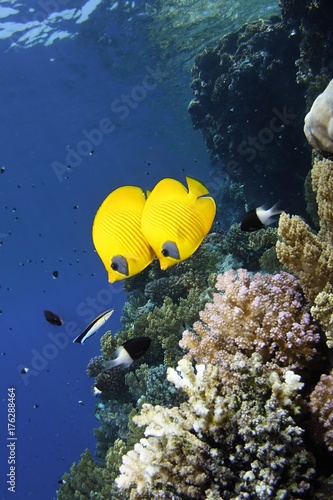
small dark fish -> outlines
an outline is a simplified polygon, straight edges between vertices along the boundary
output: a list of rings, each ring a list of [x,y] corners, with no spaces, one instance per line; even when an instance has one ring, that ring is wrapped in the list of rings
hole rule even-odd
[[[63,480],[65,479],[62,479],[58,480],[59,485],[60,484],[64,484],[63,485],[67,484],[67,481]]]
[[[22,375],[28,373],[29,369],[30,368],[25,367],[21,369],[20,372]]]
[[[52,324],[55,325],[60,326],[63,324],[63,320],[56,314],[50,311],[46,310],[44,310],[44,315],[47,321]]]
[[[115,351],[117,357],[112,360],[104,362],[105,371],[106,370],[119,366],[123,368],[128,368],[133,362],[143,356],[149,348],[151,343],[151,338],[146,336],[141,336],[126,341],[126,342]]]
[[[111,309],[104,312],[99,315],[84,329],[82,333],[73,340],[73,343],[79,343],[84,344],[85,341],[96,333],[98,329],[102,327],[104,323],[108,320],[114,311],[115,310]]]
[[[247,232],[251,232],[259,230],[271,224],[277,220],[273,217],[279,214],[283,211],[277,209],[277,203],[274,206],[267,210],[264,209],[263,206],[253,209],[246,213],[241,223],[241,230]]]

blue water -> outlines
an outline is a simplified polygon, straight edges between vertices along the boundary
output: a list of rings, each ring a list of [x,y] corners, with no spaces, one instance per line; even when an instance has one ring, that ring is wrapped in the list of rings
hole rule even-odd
[[[80,18],[79,9],[85,2],[41,2],[29,13],[30,3],[0,2],[0,138],[1,142],[0,165],[0,265],[1,403],[0,498],[47,500],[55,498],[59,479],[87,447],[94,455],[95,443],[93,428],[99,425],[94,416],[95,399],[91,394],[91,381],[86,374],[86,366],[91,357],[100,353],[99,337],[110,327],[114,333],[120,326],[121,312],[125,299],[121,284],[108,285],[105,271],[91,243],[91,225],[96,209],[107,194],[120,185],[133,184],[150,189],[161,177],[169,176],[183,180],[186,174],[212,184],[210,160],[199,132],[193,131],[187,109],[191,94],[189,87],[190,73],[180,64],[181,54],[177,54],[178,74],[171,63],[167,64],[156,46],[150,43],[145,29],[147,21],[139,2],[133,8],[115,15],[116,7],[105,16],[105,4],[91,3],[91,14]],[[73,344],[72,339],[100,312],[111,307],[116,309],[108,324],[84,346]],[[8,406],[7,389],[15,387],[15,441],[9,436],[7,422]],[[15,442],[15,496],[7,490],[9,442]],[[66,322],[59,328],[46,322],[43,313],[44,308],[58,313]],[[262,13],[274,6],[274,2],[262,2]],[[67,10],[69,14],[58,18],[51,13]],[[20,372],[23,367],[31,368],[24,376]],[[55,280],[52,274],[55,270],[60,274]]]

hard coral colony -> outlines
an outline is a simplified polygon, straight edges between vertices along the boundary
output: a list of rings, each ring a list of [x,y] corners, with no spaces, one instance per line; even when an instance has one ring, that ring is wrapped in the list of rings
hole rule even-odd
[[[300,374],[305,367],[309,367],[316,356],[316,347],[319,337],[307,311],[297,280],[286,272],[276,276],[256,274],[253,278],[245,269],[237,272],[229,271],[217,277],[217,290],[212,303],[208,303],[191,330],[186,330],[180,343],[189,353],[179,361],[177,370],[168,368],[168,380],[187,394],[188,400],[178,407],[166,408],[144,404],[141,413],[133,419],[140,426],[145,426],[145,436],[123,458],[121,473],[116,482],[119,487],[130,490],[130,498],[160,498],[167,486],[170,493],[165,498],[229,498],[287,498],[288,491],[296,496],[311,492],[311,481],[314,475],[312,456],[304,446],[302,429],[297,425],[295,417],[302,402],[300,394],[303,384]]]

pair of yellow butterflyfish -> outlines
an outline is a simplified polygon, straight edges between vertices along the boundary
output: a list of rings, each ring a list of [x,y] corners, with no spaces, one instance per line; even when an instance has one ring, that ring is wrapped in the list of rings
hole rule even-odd
[[[179,180],[168,178],[163,179],[154,187],[152,191],[145,194],[141,188],[136,186],[122,186],[110,193],[102,203],[97,212],[93,221],[92,234],[94,246],[106,269],[108,276],[108,281],[112,283],[139,273],[149,265],[156,256],[159,260],[161,269],[166,269],[188,258],[194,253],[210,230],[216,213],[215,199],[207,195],[210,191],[199,181],[190,177],[186,177],[188,190]]]

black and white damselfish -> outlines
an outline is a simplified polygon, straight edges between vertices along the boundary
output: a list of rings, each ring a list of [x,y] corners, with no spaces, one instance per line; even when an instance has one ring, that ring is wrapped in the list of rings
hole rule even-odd
[[[146,353],[150,346],[151,342],[151,338],[146,336],[141,336],[126,341],[123,345],[116,349],[115,354],[117,358],[104,362],[104,371],[118,366],[125,369],[129,367],[133,362],[141,357]]]
[[[86,340],[95,334],[104,324],[110,317],[113,313],[114,311],[115,310],[111,309],[104,312],[99,315],[85,328],[81,334],[76,337],[73,341],[73,343],[79,343],[84,344]]]
[[[249,232],[257,231],[271,224],[277,220],[273,216],[278,215],[283,211],[277,208],[277,203],[274,206],[267,210],[265,210],[263,206],[253,209],[247,212],[241,222],[241,226],[240,227],[242,231]]]

